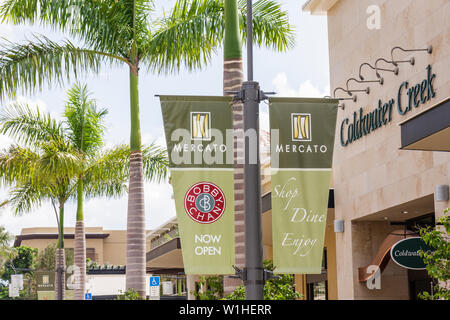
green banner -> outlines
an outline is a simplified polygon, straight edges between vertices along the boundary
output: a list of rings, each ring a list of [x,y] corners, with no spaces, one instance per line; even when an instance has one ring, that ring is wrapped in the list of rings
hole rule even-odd
[[[186,274],[235,274],[233,269],[235,252],[234,243],[234,192],[232,102],[230,97],[180,96],[160,96],[163,119],[168,150],[170,169],[180,235],[184,268]]]
[[[328,201],[338,101],[333,99],[293,98],[270,98],[271,153],[272,223],[273,250],[275,273],[320,274],[321,272]]]

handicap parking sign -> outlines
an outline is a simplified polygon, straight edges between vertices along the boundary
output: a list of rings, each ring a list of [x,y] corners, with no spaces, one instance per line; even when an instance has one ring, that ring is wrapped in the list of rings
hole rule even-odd
[[[85,300],[92,300],[92,293],[85,293]]]
[[[151,277],[150,278],[150,286],[159,286],[160,284],[160,277],[158,276],[153,276]]]

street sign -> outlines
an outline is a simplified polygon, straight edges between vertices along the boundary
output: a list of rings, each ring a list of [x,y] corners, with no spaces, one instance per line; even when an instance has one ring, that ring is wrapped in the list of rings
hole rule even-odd
[[[92,293],[85,293],[85,300],[92,300]]]
[[[23,274],[13,274],[15,275],[11,275],[11,282],[13,286],[18,288],[19,290],[23,290]]]
[[[9,285],[9,297],[19,297],[19,287],[14,286],[11,282]]]
[[[154,276],[150,277],[150,286],[152,286],[159,287],[160,285],[160,277],[158,276]]]
[[[173,295],[173,283],[170,281],[163,281],[162,284],[162,291],[163,295]]]
[[[158,276],[154,276],[150,277],[150,299],[153,300],[159,300],[160,296],[160,277]]]

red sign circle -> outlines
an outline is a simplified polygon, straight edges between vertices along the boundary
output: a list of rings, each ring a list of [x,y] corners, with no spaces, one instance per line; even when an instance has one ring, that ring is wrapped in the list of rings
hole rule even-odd
[[[212,223],[218,220],[224,213],[226,206],[226,199],[222,190],[215,184],[208,182],[199,182],[190,187],[188,191],[185,193],[184,204],[185,211],[190,218],[199,223],[206,224]]]

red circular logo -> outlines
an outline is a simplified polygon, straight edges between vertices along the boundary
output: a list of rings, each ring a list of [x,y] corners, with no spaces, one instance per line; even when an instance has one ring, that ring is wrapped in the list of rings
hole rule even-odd
[[[226,206],[226,200],[223,191],[215,184],[208,182],[199,182],[190,187],[186,194],[185,193],[184,204],[185,210],[188,216],[198,223],[207,224],[217,221],[224,213]]]

